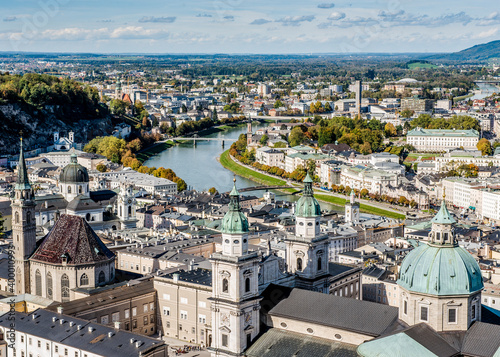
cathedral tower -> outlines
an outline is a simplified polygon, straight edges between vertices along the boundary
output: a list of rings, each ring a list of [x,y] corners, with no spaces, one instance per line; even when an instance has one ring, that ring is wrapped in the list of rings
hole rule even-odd
[[[210,349],[212,357],[221,356],[242,356],[253,340],[259,333],[259,306],[258,276],[260,257],[258,253],[248,250],[248,221],[241,211],[238,192],[235,185],[230,194],[229,210],[223,218],[221,227],[222,235],[222,252],[215,253],[211,256],[212,270],[212,331],[213,337]]]
[[[355,195],[354,190],[352,190],[350,196],[350,201],[345,206],[345,223],[352,225],[357,225],[359,222],[359,203],[355,202]]]
[[[133,186],[126,184],[120,184],[120,192],[118,196],[117,203],[117,214],[120,219],[121,229],[131,228],[135,228],[137,220],[136,217],[136,201],[135,197],[133,193]]]
[[[17,180],[11,202],[13,222],[12,226],[15,266],[15,294],[19,294],[30,293],[30,285],[29,258],[36,249],[36,244],[35,201],[34,192],[29,182],[25,161],[22,139],[21,137],[19,161],[17,169]]]
[[[328,264],[329,240],[327,234],[321,234],[320,229],[321,210],[318,202],[314,197],[312,185],[313,181],[308,173],[304,181],[304,189],[302,197],[297,201],[295,210],[296,222],[295,234],[288,235],[285,241],[286,245],[286,250],[287,268],[290,273],[295,273],[298,277],[296,285],[298,287],[310,290],[328,293],[329,287],[327,282],[329,273]]]

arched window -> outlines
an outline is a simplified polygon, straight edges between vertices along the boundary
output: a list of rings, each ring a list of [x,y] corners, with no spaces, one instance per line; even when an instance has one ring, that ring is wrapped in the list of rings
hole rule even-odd
[[[245,292],[250,292],[250,278],[246,278],[245,283]]]
[[[35,275],[35,287],[36,295],[38,296],[42,296],[42,280],[40,271],[37,268]]]
[[[18,225],[20,219],[19,212],[16,212],[15,215],[15,221]]]
[[[322,270],[322,261],[321,257],[318,257],[317,262],[317,270],[320,271]]]
[[[122,206],[120,206],[119,212],[120,210],[119,216],[122,217]]]
[[[229,288],[228,285],[228,281],[225,277],[222,281],[222,292],[224,293],[228,293]]]
[[[132,207],[130,206],[128,206],[128,215],[131,216],[132,214]]]
[[[99,274],[98,280],[98,284],[106,283],[105,282],[105,274],[102,270]]]
[[[68,301],[69,301],[69,279],[67,275],[65,273],[61,278],[61,294],[62,300],[63,302]]]
[[[297,270],[303,271],[302,270],[302,260],[301,258],[297,258]]]
[[[31,222],[31,212],[28,211],[26,214],[26,218],[27,224],[30,224]]]
[[[67,191],[69,193],[71,193],[71,186],[68,186]]]
[[[52,282],[52,276],[50,272],[49,272],[46,277],[46,282],[47,298],[52,299],[53,295]]]
[[[86,216],[86,221],[90,221],[91,217],[90,213],[87,213]]]
[[[88,285],[89,283],[88,277],[87,274],[84,273],[81,277],[80,280],[80,285],[83,286]]]
[[[471,320],[475,320],[476,318],[476,306],[474,302],[471,307]]]

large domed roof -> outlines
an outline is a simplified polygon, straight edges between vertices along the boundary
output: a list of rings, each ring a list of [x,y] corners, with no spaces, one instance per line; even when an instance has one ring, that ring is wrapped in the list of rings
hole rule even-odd
[[[71,154],[71,162],[66,166],[62,169],[59,180],[62,183],[89,183],[89,177],[87,169],[78,163],[76,154]]]
[[[304,193],[302,197],[298,200],[296,204],[295,215],[298,217],[315,217],[321,215],[321,210],[320,206],[318,202],[314,197],[312,187],[313,182],[308,173],[304,181]]]
[[[457,245],[449,246],[441,246],[429,244],[422,244],[407,255],[402,264],[398,281],[398,285],[409,291],[420,293],[435,295],[467,295],[480,290],[484,287],[483,281],[479,265],[473,257],[463,248]]]
[[[233,234],[241,234],[249,232],[249,225],[247,219],[241,211],[239,203],[239,193],[234,185],[230,195],[230,200],[229,209],[222,220],[221,227],[222,233]]]

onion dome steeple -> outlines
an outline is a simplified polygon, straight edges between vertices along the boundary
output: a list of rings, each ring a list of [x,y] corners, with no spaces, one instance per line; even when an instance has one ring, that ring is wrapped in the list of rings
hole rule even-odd
[[[321,216],[321,210],[320,206],[318,202],[314,197],[313,189],[312,187],[313,181],[308,172],[303,182],[304,184],[304,188],[302,197],[297,201],[295,213],[296,217],[312,217]]]
[[[239,193],[236,187],[235,183],[236,179],[233,179],[234,183],[233,188],[230,194],[229,210],[225,215],[222,221],[221,228],[222,233],[233,234],[243,234],[248,232],[249,228],[248,221],[244,215],[241,211],[239,196]]]

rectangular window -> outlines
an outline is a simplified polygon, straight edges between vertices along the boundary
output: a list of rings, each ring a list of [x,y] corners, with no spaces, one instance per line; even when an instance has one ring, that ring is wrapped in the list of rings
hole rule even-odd
[[[179,324],[179,331],[182,331],[182,324]]]
[[[133,329],[137,328],[137,320],[133,320],[132,323],[132,327]]]
[[[170,321],[167,321],[166,324],[166,328],[170,328]]]
[[[456,317],[457,319],[456,313],[456,309],[454,308],[448,310],[448,322],[451,323],[455,323],[457,322]]]
[[[196,334],[196,330],[193,326],[192,329],[192,334]]]
[[[129,318],[130,316],[130,309],[126,309],[124,312],[124,314],[125,318]]]
[[[188,319],[187,312],[188,311],[185,311],[181,310],[180,313],[180,318],[186,320]]]
[[[228,335],[224,334],[222,334],[221,338],[221,342],[223,347],[228,347]]]
[[[102,316],[101,319],[101,324],[108,324],[109,320],[109,319],[108,315],[104,315],[106,316]]]
[[[150,311],[154,311],[154,303],[150,303]]]
[[[408,308],[408,304],[407,300],[404,300],[404,301],[403,305],[404,304],[403,308],[405,316],[407,313]]]
[[[164,316],[170,316],[170,308],[168,307],[163,307],[163,312]]]
[[[148,325],[149,322],[148,317],[149,316],[144,316],[143,321],[144,326]]]
[[[182,296],[180,300],[181,304],[188,304],[188,299],[186,298],[182,298]]]
[[[163,299],[166,300],[170,300],[170,294],[163,294]]]
[[[132,310],[132,316],[136,316],[137,314],[137,307],[133,307]]]
[[[143,307],[143,311],[144,313],[148,312],[148,304],[144,304]]]
[[[119,312],[115,312],[117,313],[113,313],[112,316],[112,322],[116,322],[120,320]]]
[[[205,324],[206,322],[206,315],[199,314],[199,323],[201,323]]]
[[[420,311],[420,320],[423,321],[428,321],[428,307],[426,306],[421,306]]]
[[[202,308],[206,308],[206,302],[202,301],[199,301],[199,307]]]
[[[154,315],[150,315],[150,323],[154,323]]]

